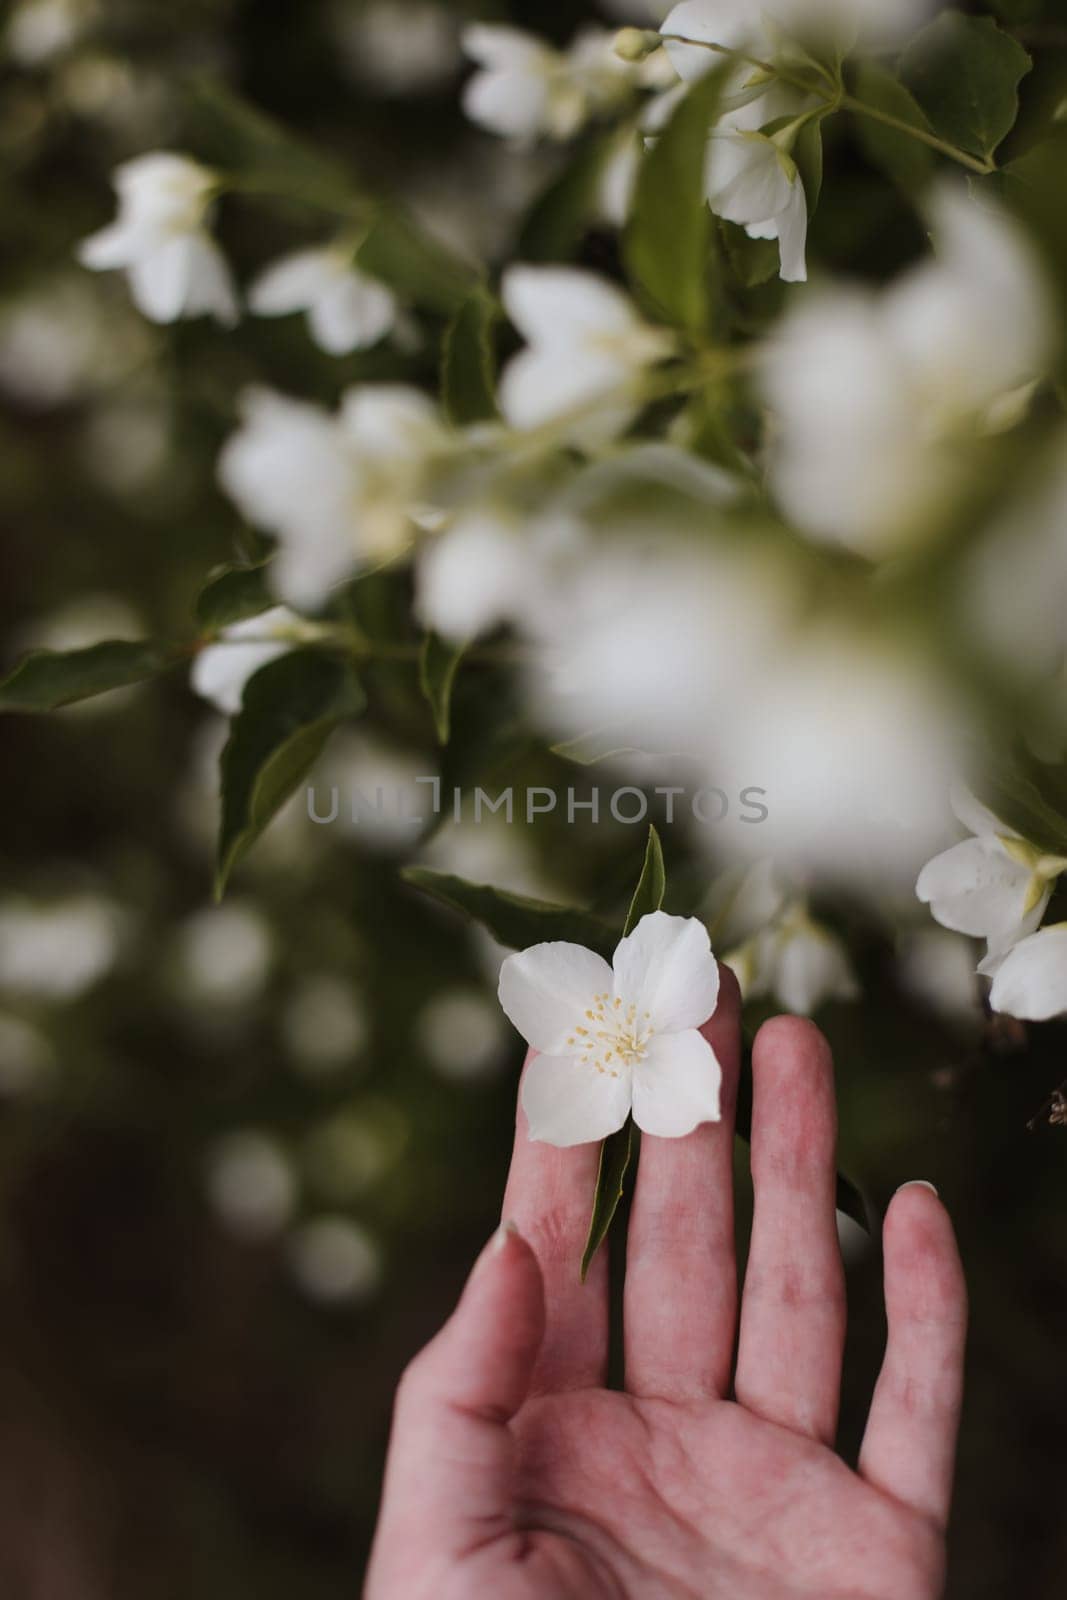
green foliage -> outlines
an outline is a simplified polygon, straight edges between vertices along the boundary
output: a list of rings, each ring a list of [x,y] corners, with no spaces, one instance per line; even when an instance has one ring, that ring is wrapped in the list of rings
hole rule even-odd
[[[525,218],[516,249],[516,259],[536,264],[568,260],[572,257],[595,212],[598,189],[608,160],[617,146],[617,135],[611,133],[581,145],[562,170],[539,195]],[[631,136],[636,143],[640,136],[635,128]]]
[[[935,159],[933,150],[910,134],[863,115],[856,118],[855,130],[860,143],[870,161],[909,193],[919,191],[929,178]],[[854,79],[855,98],[863,104],[922,132],[932,131],[928,120],[909,89],[881,63],[873,60],[862,60],[857,64]]]
[[[419,677],[421,690],[431,709],[438,741],[442,745],[447,745],[450,736],[451,700],[455,679],[464,651],[465,646],[450,644],[431,631],[425,637],[420,655]]]
[[[307,774],[338,724],[362,711],[366,700],[352,665],[312,651],[294,651],[260,669],[249,681],[221,761],[222,812],[215,893],[221,897],[235,865],[257,839]]]
[[[666,887],[665,869],[661,844],[658,833],[654,826],[650,826],[648,839],[642,871],[630,905],[624,927],[624,935],[630,935],[642,917],[660,909],[663,903]]]
[[[500,312],[499,304],[488,292],[479,289],[467,297],[456,311],[446,331],[442,345],[441,390],[442,405],[448,419],[458,426],[490,419],[497,415],[496,394],[496,369],[493,334]]]
[[[37,650],[26,655],[0,685],[0,711],[47,712],[152,678],[174,663],[175,657],[155,644],[139,642],[107,641],[85,648],[67,652]]]
[[[606,1238],[624,1193],[626,1176],[631,1160],[634,1137],[634,1124],[629,1117],[623,1127],[602,1142],[589,1229],[581,1263],[580,1276],[584,1283],[595,1255]]]
[[[457,876],[422,867],[405,868],[402,875],[410,884],[483,926],[498,942],[512,949],[520,950],[542,942],[560,941],[581,944],[610,959],[618,941],[617,931],[588,912],[469,882]]]
[[[357,184],[341,163],[326,155],[216,80],[200,76],[187,85],[187,107],[196,153],[245,189],[284,195],[346,216],[359,212],[361,202]]]
[[[1033,64],[1026,50],[991,19],[967,16],[952,9],[943,12],[914,39],[902,57],[902,76],[937,133],[964,150],[989,160],[1015,123],[1019,105],[1018,86]]]
[[[479,283],[479,274],[476,268],[416,226],[403,212],[383,205],[378,209],[356,254],[356,260],[361,270],[383,281],[417,306],[447,316],[455,313]]]
[[[700,334],[709,326],[709,282],[714,231],[705,192],[705,164],[708,129],[716,118],[725,70],[719,67],[700,79],[684,98],[668,124],[644,156],[639,167],[632,216],[624,238],[625,262],[636,287],[658,314],[689,333]]]
[[[266,565],[254,566],[228,566],[216,571],[201,590],[196,602],[195,619],[199,629],[211,633],[259,614],[277,604],[268,587]]]
[[[809,215],[815,211],[821,194],[823,175],[823,151],[822,116],[811,116],[800,130],[791,153],[803,184]]]

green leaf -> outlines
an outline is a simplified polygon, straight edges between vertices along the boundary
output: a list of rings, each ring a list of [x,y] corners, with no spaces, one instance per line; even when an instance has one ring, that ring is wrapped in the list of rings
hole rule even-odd
[[[709,271],[714,233],[706,197],[705,174],[707,137],[718,108],[725,69],[717,68],[699,80],[684,98],[668,124],[644,156],[639,167],[632,216],[623,240],[624,256],[629,274],[659,315],[689,332],[702,333],[709,322]]]
[[[631,933],[643,916],[659,910],[662,905],[666,887],[666,879],[662,848],[658,833],[654,826],[650,826],[643,868],[629,908],[624,928],[624,936]]]
[[[405,298],[426,309],[446,315],[453,315],[478,285],[479,274],[475,267],[418,227],[402,212],[382,207],[354,256],[361,269],[389,285]]]
[[[572,258],[587,228],[595,217],[599,186],[607,162],[618,144],[618,134],[614,132],[588,143],[583,141],[575,158],[551,181],[534,202],[523,224],[516,250],[516,258],[524,262],[541,263],[564,261]],[[640,135],[635,128],[632,135],[636,145]]]
[[[860,114],[854,126],[860,143],[869,160],[908,193],[922,189],[930,174],[936,158],[932,149],[907,133]],[[890,72],[876,61],[867,59],[857,63],[854,86],[855,98],[864,104],[921,131],[931,132],[929,121],[909,90]]]
[[[260,614],[278,603],[267,586],[267,566],[225,566],[213,574],[198,595],[195,608],[196,623],[203,632],[214,633],[232,624]]]
[[[352,665],[313,651],[294,651],[260,669],[247,683],[241,710],[231,725],[230,737],[221,759],[222,813],[215,892],[220,898],[235,864],[248,851],[309,771],[339,722],[362,711],[366,700]]]
[[[0,711],[47,712],[152,678],[175,663],[174,654],[148,642],[106,641],[89,647],[67,652],[36,650],[23,657],[0,686]]]
[[[1003,197],[1024,222],[1041,251],[1049,272],[1049,285],[1058,296],[1062,318],[1067,319],[1067,207],[1063,202],[1063,176],[1067,166],[1067,127],[1061,127],[1003,170]],[[1059,348],[1060,372],[1064,371],[1067,354],[1061,339]]]
[[[216,80],[202,77],[194,79],[186,89],[192,142],[198,154],[251,189],[297,199],[350,216],[361,204],[356,184],[343,166],[298,137]]]
[[[494,328],[500,313],[498,303],[484,290],[478,290],[467,298],[458,308],[445,333],[442,349],[441,398],[445,414],[454,425],[461,426],[496,417]]]
[[[791,153],[803,184],[809,217],[815,212],[820,197],[823,177],[823,137],[821,116],[812,116],[804,125],[798,134]]]
[[[937,134],[968,152],[991,160],[998,145],[1012,129],[1018,113],[1018,86],[1033,64],[1026,50],[989,17],[971,17],[952,9],[943,12],[911,42],[901,58],[902,75]]]
[[[602,1142],[592,1211],[587,1239],[581,1263],[581,1282],[585,1282],[589,1268],[599,1248],[607,1236],[624,1191],[625,1177],[630,1164],[633,1141],[633,1123],[629,1118],[622,1128]]]
[[[486,928],[499,943],[519,951],[541,942],[564,941],[583,945],[610,959],[618,942],[617,931],[588,912],[514,894],[424,867],[408,867],[401,873],[405,881]]]
[[[751,239],[739,225],[719,220],[718,227],[724,249],[725,259],[733,276],[742,288],[755,288],[778,276],[780,262],[778,239]]]
[[[1067,814],[1061,807],[1067,804],[1067,773],[1062,769],[1043,768],[1035,761],[1031,761],[1029,771],[1022,770],[1022,765],[1004,768],[988,775],[981,787],[981,798],[1000,820],[1026,840],[1048,854],[1067,855]],[[1043,791],[1043,787],[1056,796],[1052,799]]]
[[[444,640],[432,631],[425,636],[420,656],[420,687],[432,711],[437,738],[441,745],[447,745],[450,734],[451,697],[456,674],[466,645],[455,645]]]

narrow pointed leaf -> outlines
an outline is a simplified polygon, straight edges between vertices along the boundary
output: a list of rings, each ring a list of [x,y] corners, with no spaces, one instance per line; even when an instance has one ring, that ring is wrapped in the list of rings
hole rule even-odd
[[[631,933],[643,916],[659,910],[662,905],[666,888],[666,878],[661,843],[655,826],[650,826],[643,868],[630,905],[624,928],[624,935]]]
[[[633,1140],[633,1123],[629,1118],[623,1128],[602,1142],[596,1187],[587,1240],[581,1263],[581,1280],[585,1281],[590,1266],[599,1248],[606,1238],[624,1192],[625,1179],[631,1160]]]
[[[451,644],[432,632],[425,636],[420,657],[420,686],[432,712],[437,737],[440,745],[447,745],[450,735],[452,691],[465,646]]]
[[[600,919],[585,911],[510,893],[484,885],[471,883],[456,876],[422,867],[409,867],[401,874],[407,882],[483,926],[500,943],[512,949],[520,950],[541,942],[562,941],[585,945],[610,960],[618,941],[617,932]]]
[[[278,603],[267,586],[267,566],[227,566],[214,573],[198,595],[195,612],[197,626],[205,632],[214,632],[235,623],[260,614]]]
[[[89,647],[72,651],[35,650],[23,657],[0,686],[0,711],[47,712],[152,678],[175,663],[175,654],[148,642],[106,641]]]
[[[442,404],[448,419],[458,426],[491,419],[497,415],[495,380],[496,369],[493,345],[493,330],[500,314],[497,302],[485,291],[476,291],[460,305],[445,333],[442,351],[441,392]]]

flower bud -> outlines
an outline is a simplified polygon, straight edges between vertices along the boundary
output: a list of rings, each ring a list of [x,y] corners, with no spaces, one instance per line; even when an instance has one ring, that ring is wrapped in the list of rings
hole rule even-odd
[[[613,46],[614,53],[624,61],[635,63],[641,62],[656,51],[661,45],[661,36],[654,30],[642,29],[635,27],[626,27],[619,31],[615,38]]]

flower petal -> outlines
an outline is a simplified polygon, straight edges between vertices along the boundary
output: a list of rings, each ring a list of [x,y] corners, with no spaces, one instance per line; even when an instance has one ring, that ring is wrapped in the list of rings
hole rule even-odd
[[[265,316],[284,315],[306,309],[335,283],[339,274],[338,256],[334,251],[312,249],[286,255],[260,273],[248,290],[248,305],[253,314]]]
[[[712,1047],[701,1033],[694,1029],[653,1038],[644,1059],[633,1068],[633,1105],[634,1119],[643,1132],[661,1137],[685,1136],[701,1123],[720,1120],[721,1069]]]
[[[1000,942],[1012,936],[1022,920],[1030,875],[1025,867],[1015,862],[992,839],[969,839],[951,848],[929,861],[920,874],[916,887],[919,900],[930,904],[933,914],[942,925],[958,931]]]
[[[625,1005],[634,1004],[640,1019],[647,1015],[656,1034],[680,1032],[701,1026],[713,1014],[718,998],[719,976],[706,927],[695,918],[681,918],[658,911],[642,917],[635,930],[620,942],[613,957],[614,993]]]
[[[513,266],[506,271],[502,283],[502,296],[509,317],[528,342],[566,352],[573,365],[585,364],[590,352],[583,349],[580,363],[573,346],[590,344],[601,336],[624,338],[641,324],[633,303],[622,290],[594,273],[575,268]]]
[[[994,1011],[1025,1020],[1043,1021],[1067,1012],[1067,926],[1061,924],[1041,930],[1020,942],[1004,959],[994,977],[990,995],[990,1005]]]
[[[568,1044],[572,1038],[577,1039],[576,1028],[587,1024],[585,1014],[592,1006],[595,995],[612,992],[612,971],[604,959],[584,947],[566,942],[547,942],[508,957],[501,967],[498,992],[502,1009],[528,1043],[548,1056],[561,1056],[569,1050],[579,1051],[582,1046]]]
[[[564,1147],[602,1140],[622,1127],[631,1108],[631,1082],[629,1070],[623,1069],[617,1077],[584,1064],[576,1058],[538,1055],[531,1060],[524,1074],[520,1098],[528,1120],[530,1139]]]
[[[808,216],[806,194],[799,175],[792,184],[787,204],[775,219],[779,243],[780,275],[784,282],[807,282],[806,249],[808,226]]]

